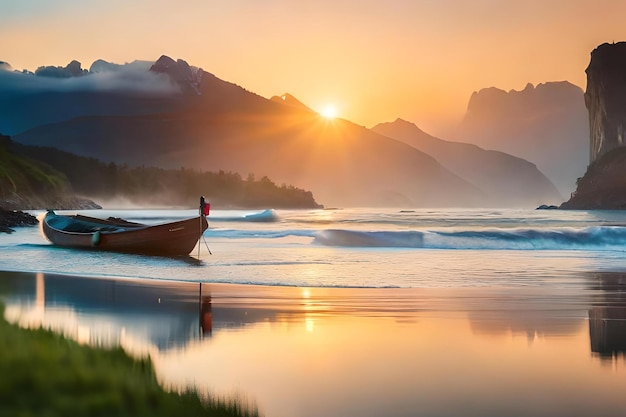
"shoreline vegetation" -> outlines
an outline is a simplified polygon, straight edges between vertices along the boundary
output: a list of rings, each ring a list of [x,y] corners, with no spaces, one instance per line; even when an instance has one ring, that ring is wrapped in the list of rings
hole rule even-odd
[[[4,306],[0,304],[0,375],[0,415],[28,416],[32,415],[61,416],[148,416],[152,417],[182,415],[189,416],[244,417],[260,416],[258,410],[240,398],[214,398],[208,393],[202,393],[189,388],[180,393],[167,391],[159,386],[150,358],[134,359],[127,355],[122,348],[105,349],[80,344],[50,330],[42,329],[24,329],[7,322],[4,316]]]
[[[97,209],[102,207],[93,201],[125,200],[140,205],[148,206],[171,205],[196,207],[198,196],[203,195],[216,207],[255,209],[278,208],[288,209],[309,208],[323,208],[315,200],[311,192],[288,184],[277,185],[265,175],[257,180],[252,172],[244,180],[239,173],[221,171],[213,172],[190,169],[165,169],[153,167],[130,167],[125,164],[106,163],[94,158],[82,157],[50,147],[27,146],[12,141],[10,137],[0,134],[0,207],[10,210],[53,209]]]

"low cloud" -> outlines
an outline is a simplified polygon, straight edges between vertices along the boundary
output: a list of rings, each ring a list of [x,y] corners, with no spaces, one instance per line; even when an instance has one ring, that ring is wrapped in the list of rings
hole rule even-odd
[[[48,66],[38,68],[35,73],[13,71],[9,64],[0,61],[0,92],[11,93],[64,92],[118,92],[137,93],[160,96],[179,93],[181,89],[164,74],[160,74],[149,71],[149,63],[142,61],[121,65],[107,63],[101,60],[95,72],[82,69],[80,62],[74,61],[65,67],[56,67]]]

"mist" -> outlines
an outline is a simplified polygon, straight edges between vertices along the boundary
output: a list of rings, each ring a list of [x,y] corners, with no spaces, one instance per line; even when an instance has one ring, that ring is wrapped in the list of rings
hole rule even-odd
[[[111,64],[104,61],[95,61],[101,65],[94,66],[95,71],[83,69],[78,61],[73,61],[65,67],[54,67],[48,66],[38,68],[35,73],[26,71],[20,72],[12,70],[10,64],[0,61],[0,90],[8,94],[52,92],[97,92],[138,93],[143,95],[166,96],[181,93],[180,88],[165,74],[149,71],[148,63],[144,61],[136,61],[130,64]]]

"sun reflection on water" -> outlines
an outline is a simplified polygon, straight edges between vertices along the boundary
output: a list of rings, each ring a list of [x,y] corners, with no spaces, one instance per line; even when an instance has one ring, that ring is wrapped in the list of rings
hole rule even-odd
[[[605,300],[606,290],[593,299],[566,291],[553,293],[541,288],[513,289],[383,289],[291,287],[287,288],[210,285],[199,294],[197,285],[187,284],[184,291],[167,287],[165,292],[153,293],[156,284],[77,278],[61,280],[38,273],[23,297],[7,298],[6,316],[26,327],[50,327],[80,341],[100,345],[118,344],[133,354],[150,354],[161,383],[176,390],[189,385],[221,395],[240,391],[257,403],[264,415],[331,416],[359,415],[363,416],[396,415],[405,410],[445,416],[506,415],[520,401],[537,415],[591,415],[618,416],[626,407],[626,379],[620,335],[613,332],[624,326],[603,327],[603,321],[622,310],[609,311],[605,308],[621,306],[619,299]],[[615,356],[611,361],[592,351],[594,344]],[[80,283],[89,285],[76,292],[74,287]],[[481,405],[468,412],[467,404]],[[604,299],[606,303],[601,309],[595,305]],[[203,326],[209,330],[203,335],[198,329]],[[175,295],[185,302],[174,303]]]

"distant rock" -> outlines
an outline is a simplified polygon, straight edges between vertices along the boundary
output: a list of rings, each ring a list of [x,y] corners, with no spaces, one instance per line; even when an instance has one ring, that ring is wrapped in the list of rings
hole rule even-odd
[[[559,206],[553,205],[547,205],[543,204],[536,208],[536,210],[550,210],[559,209]]]
[[[587,76],[587,89],[585,93],[585,103],[589,113],[591,142],[591,161],[620,146],[625,146],[624,141],[626,137],[626,41],[612,44],[604,43],[592,51],[590,63],[586,70]]]

